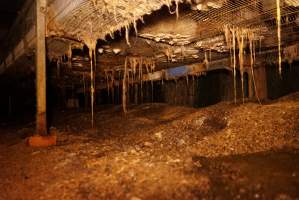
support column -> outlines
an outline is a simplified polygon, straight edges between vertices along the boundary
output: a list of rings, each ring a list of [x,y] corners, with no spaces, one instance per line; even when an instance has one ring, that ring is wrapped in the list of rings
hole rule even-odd
[[[257,97],[261,100],[266,100],[268,98],[267,83],[267,79],[265,66],[260,66],[256,68],[255,67],[254,72],[256,88],[256,93]]]
[[[255,88],[253,80],[253,76],[251,75],[250,76],[248,84],[249,82],[249,88],[248,86],[249,90],[249,97],[250,99],[254,99],[255,97]]]
[[[134,102],[137,106],[138,102],[138,85],[136,82],[134,85]]]
[[[127,79],[126,81],[127,77],[127,57],[125,61],[124,72],[123,76],[122,91],[122,103],[124,114],[128,113],[127,112],[127,98],[128,94],[127,89]]]
[[[46,0],[36,0],[36,56],[36,94],[37,102],[36,125],[36,135],[47,135],[47,130],[46,109],[46,47],[45,43],[46,33],[46,7],[47,5]]]
[[[255,87],[254,89],[255,85],[254,87],[253,77],[252,73],[250,69],[249,68],[246,72],[248,75],[248,98],[250,99],[254,99],[255,97]]]

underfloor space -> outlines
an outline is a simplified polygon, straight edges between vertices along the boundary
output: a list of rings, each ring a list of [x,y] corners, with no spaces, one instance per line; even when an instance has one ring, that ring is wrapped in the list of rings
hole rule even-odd
[[[58,135],[58,145],[46,148],[32,148],[26,145],[26,137],[34,133],[34,124],[28,124],[26,128],[13,129],[3,125],[0,131],[0,164],[1,168],[0,179],[0,199],[16,199],[20,200],[45,199],[127,199],[131,200],[158,199],[271,199],[280,200],[299,199],[299,93],[295,93],[263,105],[251,102],[237,105],[228,102],[224,102],[205,108],[198,109],[192,108],[171,106],[164,104],[147,104],[128,107],[129,112],[125,117],[121,111],[121,107],[97,107],[96,116],[96,129],[90,129],[90,113],[85,111],[68,111],[57,113],[53,119],[53,125],[50,131]]]

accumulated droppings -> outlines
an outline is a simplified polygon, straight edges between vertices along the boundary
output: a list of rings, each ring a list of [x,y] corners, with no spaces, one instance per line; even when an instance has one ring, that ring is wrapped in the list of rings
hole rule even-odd
[[[121,107],[113,108],[105,108],[97,107],[95,114],[96,122],[96,131],[87,131],[90,124],[88,113],[63,113],[55,119],[54,125],[58,140],[56,146],[40,149],[28,147],[21,137],[20,131],[3,128],[1,137],[8,135],[16,140],[12,146],[1,139],[0,148],[0,163],[2,167],[0,177],[0,199],[145,199],[294,199],[299,198],[297,176],[299,172],[299,102],[299,95],[296,93],[265,105],[250,103],[239,105],[232,103],[220,103],[203,109],[169,106],[162,104],[148,104],[137,106],[129,106],[130,110],[125,117],[121,114]],[[145,119],[151,123],[144,123]],[[66,125],[72,128],[66,129]]]

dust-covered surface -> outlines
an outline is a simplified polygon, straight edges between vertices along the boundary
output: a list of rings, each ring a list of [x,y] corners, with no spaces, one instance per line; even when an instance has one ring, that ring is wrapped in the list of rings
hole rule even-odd
[[[52,131],[58,135],[58,145],[53,147],[38,149],[28,147],[23,138],[34,130],[30,127],[17,129],[1,128],[0,149],[0,199],[128,199],[132,200],[145,199],[299,199],[299,92],[263,106],[253,103],[247,103],[243,105],[235,105],[231,103],[222,103],[203,109],[198,109],[168,106],[164,104],[151,104],[129,107],[129,112],[125,118],[120,111],[120,107],[98,108],[96,115],[97,130],[90,130],[90,112],[65,112],[57,114]]]

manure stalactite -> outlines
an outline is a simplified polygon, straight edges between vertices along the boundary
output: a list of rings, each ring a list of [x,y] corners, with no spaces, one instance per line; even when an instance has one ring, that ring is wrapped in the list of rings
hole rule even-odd
[[[237,95],[236,80],[236,32],[234,28],[231,29],[232,34],[232,38],[233,54],[233,68],[234,84],[234,102],[237,103]]]
[[[94,108],[95,92],[95,82],[94,69],[95,63],[93,61],[93,56],[95,56],[95,49],[93,48],[89,48],[90,64],[90,87],[91,103],[91,124],[93,129],[95,124],[94,112]]]
[[[259,96],[257,92],[257,88],[256,83],[254,70],[255,58],[254,53],[255,55],[254,50],[255,52],[254,47],[254,33],[252,32],[248,32],[249,47],[250,53],[250,66],[252,78],[255,94],[256,97],[259,103],[261,104],[261,102]]]
[[[236,32],[237,36],[236,37],[238,42],[239,56],[239,61],[241,80],[242,97],[242,101],[244,104],[244,44],[245,30],[243,29],[238,29]]]
[[[258,101],[260,102],[260,98],[258,97],[256,84],[255,77],[254,68],[256,57],[256,49],[255,42],[258,40],[261,46],[261,38],[257,33],[256,34],[254,29],[245,28],[237,27],[230,27],[228,25],[224,26],[224,33],[227,46],[231,55],[231,60],[233,63],[234,85],[234,98],[235,104],[237,101],[236,76],[236,68],[237,62],[236,58],[237,48],[238,50],[238,54],[239,68],[241,79],[242,101],[244,103],[245,96],[244,93],[244,60],[246,44],[248,44],[250,61],[250,69],[251,71],[255,94]]]
[[[277,21],[277,31],[278,47],[278,62],[279,70],[279,74],[281,77],[282,69],[282,65],[281,67],[282,62],[281,51],[281,15],[280,0],[276,0],[276,4],[277,18],[276,17]]]
[[[85,44],[88,48],[89,61],[90,67],[90,91],[91,115],[91,124],[92,128],[95,128],[94,108],[95,104],[95,83],[96,55],[96,48],[97,40],[94,34],[93,33],[94,26],[92,22],[88,22],[89,26],[88,34],[86,34],[83,38],[83,40]]]

